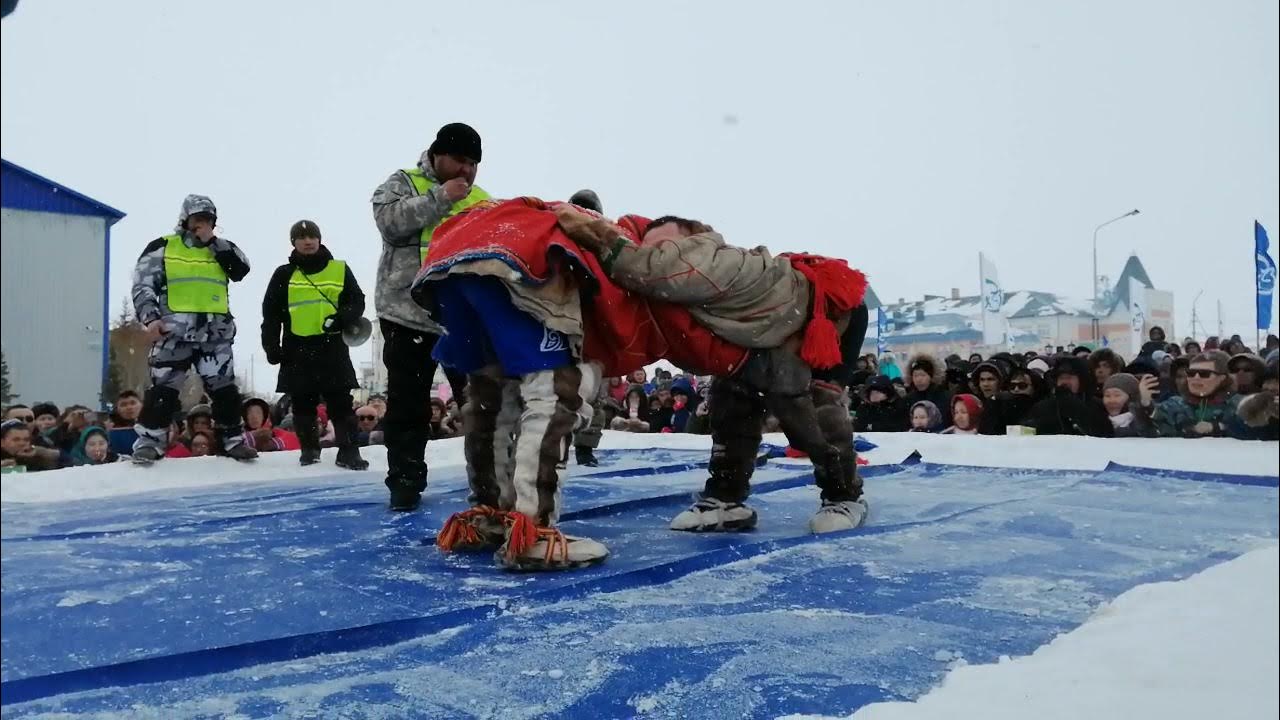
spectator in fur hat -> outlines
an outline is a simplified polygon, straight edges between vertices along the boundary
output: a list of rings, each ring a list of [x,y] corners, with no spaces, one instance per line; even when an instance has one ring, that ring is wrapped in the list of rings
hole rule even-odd
[[[892,380],[883,374],[873,377],[867,387],[864,401],[858,410],[855,420],[855,429],[860,432],[903,432],[909,429],[907,406],[895,390]]]
[[[1053,394],[1034,406],[1029,414],[1028,423],[1034,427],[1038,435],[1087,435],[1099,437],[1110,437],[1114,435],[1113,427],[1095,390],[1093,373],[1089,369],[1087,361],[1082,356],[1065,355],[1057,358],[1048,378],[1054,385]]]
[[[1252,430],[1254,439],[1273,441],[1280,440],[1280,360],[1272,358],[1266,365],[1263,372],[1260,391],[1241,400],[1238,411],[1241,418]]]
[[[53,434],[57,427],[60,413],[58,407],[52,403],[37,403],[32,408],[33,418],[33,425],[32,444],[38,447],[55,448]]]
[[[1229,356],[1221,351],[1208,351],[1192,358],[1189,366],[1186,392],[1158,403],[1142,398],[1141,411],[1151,413],[1153,423],[1161,437],[1234,437],[1244,439],[1251,437],[1252,433],[1241,420],[1237,412],[1239,397],[1234,391],[1234,381],[1228,371]]]
[[[1122,371],[1125,366],[1124,360],[1113,350],[1109,348],[1102,348],[1093,352],[1089,357],[1088,361],[1090,369],[1093,373],[1096,386],[1101,389],[1109,377]]]
[[[947,391],[944,370],[933,356],[926,354],[916,354],[909,359],[908,366],[905,400],[909,407],[914,408],[917,403],[928,400],[937,409],[948,408],[941,415],[940,423],[944,428],[950,424],[950,395]]]
[[[1253,394],[1260,390],[1265,368],[1263,360],[1255,354],[1246,352],[1232,356],[1228,364],[1229,371],[1234,379],[1237,392],[1242,395]]]
[[[910,414],[911,425],[910,432],[938,433],[945,427],[940,409],[932,402],[928,400],[920,400],[911,405]]]

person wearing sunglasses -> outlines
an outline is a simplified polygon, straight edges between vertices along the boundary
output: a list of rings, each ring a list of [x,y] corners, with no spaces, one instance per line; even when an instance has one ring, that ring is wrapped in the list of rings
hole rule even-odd
[[[334,259],[315,221],[301,220],[292,225],[289,234],[292,250],[288,262],[276,268],[267,286],[262,305],[261,343],[269,363],[280,366],[276,390],[292,397],[293,429],[301,446],[299,461],[303,466],[319,463],[321,443],[318,408],[322,397],[329,412],[338,451],[334,462],[340,467],[360,471],[368,469],[368,462],[362,458],[354,436],[357,431],[350,390],[359,386],[342,331],[360,320],[365,310],[365,296],[348,264]]]
[[[1151,414],[1151,419],[1160,436],[1192,438],[1201,437],[1233,437],[1248,440],[1254,433],[1241,419],[1237,411],[1240,399],[1235,392],[1234,380],[1229,373],[1229,356],[1225,352],[1214,350],[1199,354],[1191,359],[1187,373],[1186,391],[1156,404],[1149,392],[1142,392],[1140,409]]]
[[[29,425],[33,424],[35,420],[35,416],[33,411],[29,406],[22,404],[16,404],[11,406],[5,411],[4,420],[19,420]]]
[[[1003,410],[1008,424],[1017,425],[1025,425],[1033,407],[1044,397],[1043,380],[1033,371],[1019,367],[1013,369],[1006,384],[1007,392],[1002,397]]]
[[[374,444],[372,436],[377,430],[379,419],[379,412],[369,403],[361,407],[355,413],[357,427],[353,439],[356,445],[361,447]]]

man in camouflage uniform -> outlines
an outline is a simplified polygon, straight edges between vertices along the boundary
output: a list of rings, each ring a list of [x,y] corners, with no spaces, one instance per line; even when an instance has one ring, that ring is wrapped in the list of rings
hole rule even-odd
[[[482,152],[480,135],[462,122],[444,125],[415,167],[395,172],[375,190],[371,200],[375,222],[383,240],[375,292],[375,307],[384,339],[383,360],[388,372],[387,411],[384,420],[388,473],[385,482],[390,491],[390,505],[393,510],[415,510],[428,481],[425,448],[429,432],[429,397],[437,364],[431,353],[443,328],[410,295],[410,289],[423,262],[433,231],[447,218],[490,197],[474,183]]]
[[[145,397],[143,409],[135,428],[139,436],[134,446],[134,463],[149,464],[161,459],[167,446],[170,421],[180,408],[179,392],[190,368],[195,367],[212,402],[214,424],[221,437],[226,455],[238,460],[253,460],[257,451],[243,444],[239,389],[235,383],[232,347],[237,328],[228,306],[228,281],[239,282],[251,269],[243,252],[233,243],[214,234],[218,211],[209,197],[189,194],[183,202],[174,233],[154,240],[143,251],[134,270],[132,294],[136,316],[144,325],[153,344],[148,357],[152,384]]]

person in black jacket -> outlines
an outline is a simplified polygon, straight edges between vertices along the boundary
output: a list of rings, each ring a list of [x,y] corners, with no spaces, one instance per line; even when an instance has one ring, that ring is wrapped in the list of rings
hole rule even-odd
[[[982,403],[982,409],[979,433],[985,435],[1005,435],[1007,431],[1007,421],[1009,393],[1005,391],[1005,382],[1011,370],[1010,366],[1001,360],[991,359],[976,366],[971,375],[974,393]]]
[[[1165,350],[1167,345],[1165,331],[1159,326],[1153,326],[1149,332],[1149,341],[1143,344],[1138,355],[1149,357],[1157,350]]]
[[[858,409],[854,428],[859,432],[904,432],[909,430],[908,406],[897,393],[890,378],[883,375],[874,376],[867,386],[865,400]]]
[[[1087,435],[1099,437],[1112,437],[1114,433],[1112,424],[1101,401],[1096,396],[1093,376],[1085,359],[1078,356],[1058,356],[1048,378],[1056,385],[1051,395],[1034,406],[1030,412],[1029,423],[1036,428],[1037,435]]]
[[[355,441],[356,430],[350,389],[358,386],[349,351],[340,333],[363,315],[366,299],[349,266],[335,259],[321,241],[321,232],[313,221],[300,220],[291,227],[290,238],[294,248],[288,263],[275,269],[263,299],[262,345],[269,364],[281,366],[276,390],[292,396],[293,426],[301,445],[300,464],[309,465],[320,461],[320,448],[316,408],[323,396],[333,423],[338,466],[360,471],[368,468]]]
[[[1032,409],[1045,396],[1044,381],[1037,372],[1023,368],[1015,368],[1011,373],[1006,383],[1009,393],[1003,395],[1003,406],[1004,419],[1007,425],[1026,425],[1028,417]]]
[[[917,402],[928,401],[933,403],[941,414],[941,424],[943,428],[951,426],[950,395],[947,390],[944,369],[933,356],[921,353],[911,357],[907,366],[906,394],[904,400],[908,408],[914,407]]]

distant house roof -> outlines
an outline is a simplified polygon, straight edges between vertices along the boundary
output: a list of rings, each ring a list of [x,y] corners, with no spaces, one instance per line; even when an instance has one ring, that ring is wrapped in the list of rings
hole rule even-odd
[[[110,226],[125,217],[125,213],[11,162],[0,159],[0,207],[49,213],[103,217]]]
[[[1042,291],[1014,291],[1005,296],[1004,311],[1010,319],[1034,317],[1067,316],[1093,317],[1090,300],[1070,298]],[[886,306],[886,311],[898,319],[898,324],[915,322],[921,310],[926,319],[932,319],[937,316],[950,314],[965,317],[980,324],[982,312],[982,296],[975,295],[955,298],[933,296],[921,301],[898,303]]]
[[[917,321],[914,313],[900,316],[886,336],[891,342],[895,341],[908,343],[980,341],[983,335],[981,316],[980,312],[975,316],[964,313],[951,312],[935,314],[927,314],[924,320]],[[1038,336],[1035,332],[1010,327],[1009,331],[1014,342],[1025,344],[1038,342]]]
[[[1123,269],[1112,293],[1112,304],[1108,309],[1108,313],[1112,312],[1117,307],[1121,305],[1128,307],[1129,303],[1129,278],[1136,279],[1149,289],[1154,287],[1141,262],[1136,255],[1130,255]]]
[[[864,295],[864,303],[868,310],[875,310],[883,305],[872,287],[869,284]]]

